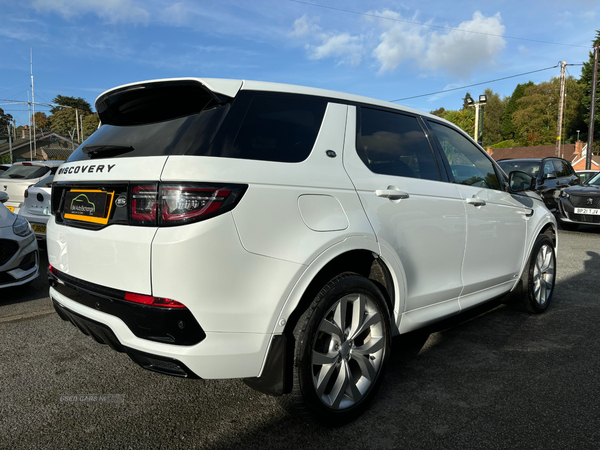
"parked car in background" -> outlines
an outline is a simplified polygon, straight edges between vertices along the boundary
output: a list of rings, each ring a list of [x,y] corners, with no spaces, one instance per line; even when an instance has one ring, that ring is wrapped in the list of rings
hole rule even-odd
[[[559,210],[560,214],[558,218],[561,227],[567,230],[574,231],[581,225],[593,225],[600,226],[600,172],[593,177],[587,180],[583,185],[571,187],[563,190],[559,199]]]
[[[539,194],[543,199],[548,209],[555,213],[557,212],[557,199],[563,189],[567,187],[582,184],[579,178],[572,167],[570,162],[561,158],[551,157],[546,158],[508,159],[498,161],[499,165],[507,174],[516,170],[528,173],[535,178],[535,184],[532,189]]]
[[[461,129],[439,117],[378,100],[319,89],[253,81],[190,78],[137,83],[108,90],[95,101],[103,126],[77,148],[55,175],[52,190],[52,215],[47,224],[50,294],[58,315],[113,349],[124,352],[144,368],[173,376],[208,379],[241,378],[254,389],[279,397],[282,407],[303,419],[338,426],[364,412],[375,395],[391,352],[392,336],[411,331],[512,292],[524,308],[533,313],[545,312],[552,298],[555,278],[556,221],[537,194],[529,191],[533,178],[525,172],[503,173],[493,159]]]
[[[46,177],[56,172],[59,167],[64,161],[31,161],[29,162],[16,162],[7,170],[0,175],[0,192],[6,192],[9,198],[5,205],[12,212],[18,213],[24,200],[24,194],[27,189]]]
[[[600,171],[596,170],[579,170],[581,171],[576,171],[576,173],[580,178],[581,182],[583,183],[597,174],[600,173]]]
[[[0,192],[0,288],[3,288],[22,285],[34,280],[38,275],[39,269],[39,258],[37,242],[32,229],[26,219],[13,213],[4,206],[8,196],[5,192]]]
[[[10,168],[11,166],[11,164],[0,164],[0,175]]]
[[[46,226],[51,210],[51,188],[54,175],[50,175],[26,190],[24,196],[25,198],[23,204],[18,213],[18,214],[28,220],[38,240],[42,241],[46,241]]]

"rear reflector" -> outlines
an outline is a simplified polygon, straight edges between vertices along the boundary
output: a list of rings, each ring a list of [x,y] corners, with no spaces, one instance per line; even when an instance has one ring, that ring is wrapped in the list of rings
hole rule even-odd
[[[126,293],[124,300],[132,302],[152,306],[166,307],[177,308],[185,308],[185,305],[181,304],[181,303],[174,300],[163,298],[149,296],[140,294],[130,293]]]
[[[126,292],[121,294],[123,299],[130,302],[151,306],[170,308],[186,308],[186,306],[181,303],[171,299],[156,297],[140,294]],[[48,271],[57,278],[61,278],[61,272],[57,269],[51,265],[48,266]]]

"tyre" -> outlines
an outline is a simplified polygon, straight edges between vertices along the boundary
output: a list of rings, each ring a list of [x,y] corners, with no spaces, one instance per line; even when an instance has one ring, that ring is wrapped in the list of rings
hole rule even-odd
[[[293,415],[309,423],[320,423],[326,426],[338,426],[350,422],[366,410],[376,393],[391,349],[390,315],[384,297],[374,283],[363,277],[352,273],[345,273],[334,278],[322,289],[297,323],[294,330],[294,356],[292,393],[279,398],[279,404]]]
[[[524,309],[532,313],[541,313],[546,310],[552,298],[555,284],[556,266],[556,259],[554,245],[551,239],[545,235],[540,235],[536,240],[528,264],[523,273],[522,282],[523,292],[521,303]]]
[[[559,221],[560,226],[563,230],[570,231],[575,231],[578,229],[579,225],[580,224],[575,223],[571,223],[567,222]]]

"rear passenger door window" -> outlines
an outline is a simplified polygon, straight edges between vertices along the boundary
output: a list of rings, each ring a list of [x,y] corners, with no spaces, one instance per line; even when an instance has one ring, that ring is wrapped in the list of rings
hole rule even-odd
[[[492,162],[478,147],[456,131],[449,127],[438,123],[429,121],[429,124],[435,133],[450,166],[455,182],[461,184],[471,186],[500,190],[500,183]]]
[[[367,108],[361,108],[361,126],[358,132],[357,141],[357,152],[364,163],[371,171],[378,174],[426,179],[440,181],[440,174],[436,161],[428,140],[416,117],[392,112]]]

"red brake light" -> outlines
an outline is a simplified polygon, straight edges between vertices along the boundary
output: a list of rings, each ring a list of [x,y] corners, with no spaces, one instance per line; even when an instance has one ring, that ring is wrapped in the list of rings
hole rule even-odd
[[[28,198],[28,189],[29,189],[34,186],[34,184],[30,184],[32,185],[29,185],[27,189],[24,192],[24,198]]]
[[[210,214],[216,212],[223,204],[227,199],[232,190],[226,189],[212,189],[185,187],[166,187],[161,189],[162,221],[166,222],[185,221],[201,216]]]
[[[32,164],[31,163],[23,162],[22,165],[27,166],[32,166]]]
[[[153,306],[167,307],[178,308],[185,308],[185,305],[181,304],[181,303],[171,299],[162,298],[132,293],[126,293],[124,298],[128,301],[141,304]]]

